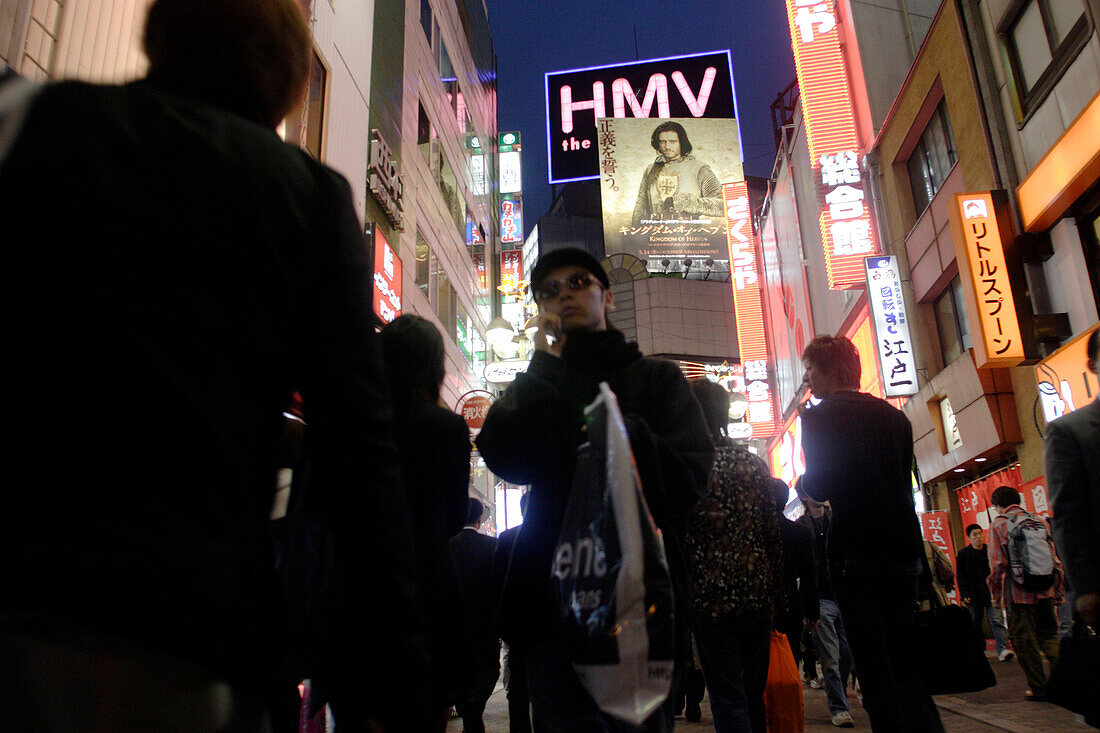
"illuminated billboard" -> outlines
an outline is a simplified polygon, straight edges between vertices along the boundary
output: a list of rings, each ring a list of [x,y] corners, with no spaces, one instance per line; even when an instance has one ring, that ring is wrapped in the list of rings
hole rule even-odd
[[[959,273],[962,281],[971,323],[977,325],[974,341],[974,354],[976,367],[1015,366],[1025,358],[1025,354],[1004,247],[1005,237],[1010,243],[1015,235],[1005,192],[998,191],[955,194],[951,214]]]
[[[650,272],[679,272],[690,278],[723,281],[730,276],[721,184],[744,181],[736,121],[731,119],[672,119],[666,120],[606,118],[599,121],[600,176],[605,254],[629,253],[645,261]]]
[[[597,139],[597,120],[603,118],[737,118],[730,51],[718,51],[674,57],[552,72],[545,75],[549,180],[551,184],[598,178],[600,170]]]
[[[812,167],[818,193],[820,210],[819,221],[829,286],[834,291],[864,287],[863,257],[880,253],[867,202],[852,100],[840,40],[835,0],[786,0],[796,69]]]
[[[753,229],[747,185],[742,181],[723,185],[722,192],[728,237],[728,253],[730,265],[739,354],[744,370],[745,394],[748,400],[746,419],[752,426],[752,438],[767,438],[775,434],[778,428],[773,387],[774,382],[765,329],[759,248]]]
[[[1069,341],[1053,353],[1038,363],[1035,368],[1043,414],[1048,423],[1095,400],[1100,392],[1100,385],[1095,374],[1087,370],[1087,341],[1090,335],[1097,327],[1093,326]]]
[[[373,312],[385,323],[389,323],[402,313],[402,262],[376,225],[370,225],[373,236],[373,277],[372,296]]]
[[[501,239],[502,243],[523,243],[522,202],[520,196],[503,196],[501,202],[501,221],[500,225]]]

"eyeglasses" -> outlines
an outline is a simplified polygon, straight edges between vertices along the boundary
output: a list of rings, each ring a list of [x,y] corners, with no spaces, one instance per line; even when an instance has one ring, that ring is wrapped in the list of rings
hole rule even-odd
[[[543,301],[551,299],[560,294],[563,286],[571,291],[580,291],[589,287],[593,281],[593,277],[584,273],[576,273],[563,280],[551,281],[542,283],[536,290],[534,294],[536,301]]]

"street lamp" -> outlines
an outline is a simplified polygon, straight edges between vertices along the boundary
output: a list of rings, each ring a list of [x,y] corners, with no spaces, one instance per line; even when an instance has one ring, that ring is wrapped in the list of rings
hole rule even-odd
[[[486,332],[486,338],[491,346],[495,349],[504,348],[514,339],[515,335],[513,327],[507,320],[498,315],[489,322]]]

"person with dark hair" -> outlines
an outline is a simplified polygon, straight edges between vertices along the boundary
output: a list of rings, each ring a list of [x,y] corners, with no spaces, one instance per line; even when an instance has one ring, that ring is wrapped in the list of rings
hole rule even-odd
[[[450,540],[450,554],[458,574],[463,613],[466,620],[471,668],[471,675],[466,690],[454,707],[463,721],[463,730],[478,733],[484,733],[483,712],[499,677],[501,644],[495,623],[498,610],[498,593],[494,575],[494,558],[497,540],[478,531],[485,514],[485,507],[480,500],[469,496],[465,527]]]
[[[657,125],[652,134],[650,143],[659,156],[646,169],[641,182],[632,220],[636,226],[647,220],[721,218],[723,214],[720,183],[709,165],[700,161],[690,154],[693,149],[683,126],[677,122],[669,120]]]
[[[451,537],[461,531],[467,520],[471,446],[468,427],[461,417],[439,405],[440,389],[445,375],[443,338],[435,325],[422,317],[405,313],[383,327],[380,337],[387,381],[390,385],[395,418],[395,440],[398,446],[411,515],[423,614],[427,624],[429,648],[433,663],[433,678],[417,682],[430,690],[432,729],[444,729],[449,708],[457,701],[466,683],[468,650],[460,643],[465,633],[462,618],[453,612],[451,605],[459,593],[458,579],[449,547]]]
[[[783,552],[784,584],[786,592],[786,603],[777,617],[775,628],[787,636],[797,667],[802,663],[801,642],[805,631],[812,631],[820,624],[820,609],[817,586],[817,572],[814,551],[814,535],[810,529],[786,517],[783,513],[790,496],[790,486],[780,478],[772,477],[772,489],[778,515],[779,529]]]
[[[776,617],[787,606],[784,588],[782,546],[769,473],[763,460],[727,437],[729,394],[723,386],[705,379],[692,380],[692,389],[701,406],[717,450],[708,488],[690,515],[685,550],[697,645],[717,730],[765,733],[767,725],[763,697],[768,675],[771,630]]]
[[[1095,629],[1100,629],[1100,396],[1089,403],[1049,424],[1045,436],[1045,467],[1053,513],[1052,524],[1058,551],[1064,562],[1069,586],[1073,592],[1076,613],[1083,622]],[[1097,375],[1100,328],[1094,327],[1088,338],[1086,370]]]
[[[965,531],[969,544],[958,551],[956,561],[958,585],[963,604],[969,612],[976,628],[984,639],[983,619],[987,619],[996,644],[996,650],[1000,661],[1006,661],[1016,656],[1007,645],[1007,631],[1003,619],[1003,611],[992,607],[990,593],[987,582],[990,572],[988,549],[986,545],[984,532],[979,524],[970,524]]]
[[[875,731],[943,731],[939,714],[916,667],[912,645],[918,587],[922,569],[923,542],[914,506],[912,492],[913,449],[911,425],[905,415],[885,401],[859,391],[861,369],[858,352],[850,339],[819,335],[804,349],[805,382],[820,403],[801,412],[806,471],[795,488],[817,502],[829,502],[832,509],[827,551],[831,579],[861,685],[864,703]],[[875,542],[867,540],[867,527],[876,527]]]
[[[999,513],[990,526],[989,549],[990,574],[987,581],[993,609],[1007,609],[1009,636],[1030,688],[1024,697],[1030,701],[1045,701],[1048,678],[1042,661],[1045,654],[1052,670],[1057,665],[1059,654],[1058,621],[1055,607],[1063,602],[1062,570],[1046,520],[1026,512],[1020,504],[1021,496],[1015,488],[1005,485],[993,490],[990,501]],[[1009,537],[1011,532],[1020,527],[1022,522],[1032,522],[1045,529],[1053,570],[1049,586],[1042,590],[1027,589],[1017,580],[1015,567],[1010,569]],[[1029,540],[1028,551],[1033,546]]]
[[[824,687],[831,720],[837,727],[850,727],[852,720],[846,689],[853,668],[851,654],[844,623],[841,617],[830,577],[827,556],[827,542],[831,520],[831,512],[827,506],[803,494],[799,494],[806,510],[797,522],[811,531],[813,539],[819,612],[819,622],[811,631],[811,641],[822,668],[822,682],[818,682],[816,670],[812,667],[805,670],[811,686]]]
[[[327,663],[337,697],[354,705],[335,712],[344,726],[365,729],[372,719],[388,730],[419,725],[425,694],[407,681],[430,674],[415,591],[410,523],[393,434],[392,416],[371,319],[369,263],[348,182],[304,151],[280,140],[274,128],[302,98],[313,48],[308,24],[298,0],[154,0],[147,13],[144,44],[151,65],[145,78],[117,86],[68,81],[44,85],[33,98],[0,169],[0,211],[9,269],[20,276],[5,289],[6,338],[13,389],[5,406],[20,428],[10,440],[6,498],[0,532],[4,594],[0,600],[0,726],[6,730],[165,730],[262,730],[285,638],[268,529],[285,409],[294,390],[302,394],[311,494],[341,561],[341,601],[325,628]]]
[[[601,263],[581,249],[563,248],[542,254],[532,272],[531,288],[540,311],[533,320],[535,350],[529,366],[490,409],[476,442],[490,470],[513,483],[531,485],[528,512],[514,547],[502,593],[499,629],[505,641],[526,643],[528,677],[534,723],[554,730],[626,728],[600,711],[573,669],[549,571],[572,486],[577,447],[584,441],[584,408],[598,396],[600,382],[608,382],[622,410],[647,504],[658,527],[662,530],[675,596],[682,604],[684,576],[682,546],[686,517],[704,489],[714,450],[699,407],[678,367],[670,361],[643,357],[637,346],[607,324],[612,298],[608,276]],[[668,730],[673,722],[671,700],[647,721],[645,730]],[[686,655],[685,607],[676,605],[678,659]]]

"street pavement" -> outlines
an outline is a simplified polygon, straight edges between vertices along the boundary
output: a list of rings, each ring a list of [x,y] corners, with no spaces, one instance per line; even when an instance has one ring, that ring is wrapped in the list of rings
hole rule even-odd
[[[1026,681],[1016,660],[1001,663],[991,656],[991,660],[998,682],[996,686],[982,692],[936,698],[946,730],[950,733],[983,733],[991,731],[1010,731],[1014,733],[1039,733],[1093,730],[1073,714],[1052,704],[1025,701]],[[830,723],[824,691],[803,686],[807,733],[820,733],[837,730]],[[507,701],[500,681],[487,705],[484,720],[487,733],[508,733]],[[714,731],[708,700],[703,700],[701,722],[689,723],[681,717],[676,720],[676,731]],[[869,720],[857,700],[852,698],[851,710],[855,724],[854,730],[870,730]],[[463,731],[461,720],[451,719],[447,728],[448,733]]]

